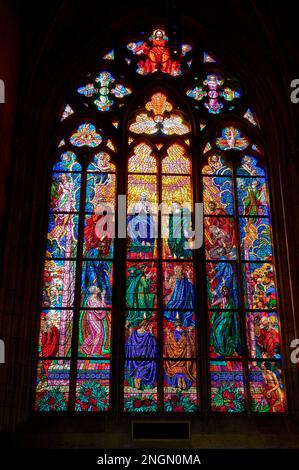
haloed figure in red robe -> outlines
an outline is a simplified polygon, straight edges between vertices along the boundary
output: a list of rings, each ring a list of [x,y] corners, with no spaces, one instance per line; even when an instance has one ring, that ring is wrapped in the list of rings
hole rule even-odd
[[[59,332],[57,327],[48,319],[46,314],[42,312],[41,323],[41,347],[42,357],[54,358],[57,354],[59,343]],[[48,370],[50,366],[53,359],[44,359],[43,362],[43,367],[46,378],[48,379]]]
[[[169,49],[167,46],[168,39],[165,36],[165,32],[159,29],[155,31],[151,37],[148,42],[145,42],[138,46],[133,49],[133,44],[130,45],[136,55],[142,54],[146,55],[146,59],[142,60],[138,63],[139,69],[139,73],[146,75],[146,74],[155,72],[160,69],[163,73],[167,73],[173,75],[180,75],[180,67],[178,62],[171,59]]]
[[[268,317],[262,317],[260,320],[258,317],[255,321],[255,333],[257,338],[258,344],[262,357],[267,358],[280,357],[280,339],[278,331],[272,326],[270,321]]]
[[[91,215],[86,221],[84,233],[86,246],[85,247],[85,252],[87,256],[90,250],[97,249],[99,253],[99,257],[108,257],[110,252],[112,237],[113,236],[110,225],[107,221],[107,217],[110,218],[106,214],[107,210],[106,210],[104,201],[100,201],[102,202],[96,209],[96,213]]]

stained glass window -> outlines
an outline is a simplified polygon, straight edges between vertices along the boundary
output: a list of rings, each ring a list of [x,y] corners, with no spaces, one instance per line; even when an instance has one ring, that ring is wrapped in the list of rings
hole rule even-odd
[[[204,410],[217,413],[285,412],[286,404],[283,365],[280,300],[273,236],[267,149],[262,144],[262,130],[244,83],[225,69],[215,52],[202,51],[183,33],[181,43],[162,25],[157,24],[142,32],[132,32],[125,42],[98,52],[98,61],[92,73],[79,78],[61,108],[58,134],[50,182],[49,209],[42,284],[37,366],[35,410],[51,412],[104,412],[161,414],[178,413],[200,414]],[[203,232],[203,244],[198,249],[194,232]],[[202,223],[197,218],[198,203],[202,204]]]
[[[113,259],[114,244],[113,239],[113,220],[109,220],[108,216],[114,217],[116,198],[116,170],[107,141],[105,146],[97,153],[93,151],[79,160],[73,151],[67,151],[61,154],[59,161],[53,167],[46,256],[43,281],[43,293],[39,347],[38,351],[39,357],[35,408],[40,411],[64,411],[68,409],[79,411],[103,411],[109,408],[112,316]],[[75,148],[84,145],[94,147],[93,142],[98,146],[103,140],[96,133],[95,127],[82,124],[70,140]],[[75,395],[71,395],[73,377],[76,377]]]
[[[151,412],[158,410],[194,412],[198,406],[196,326],[197,320],[195,301],[195,276],[192,251],[190,247],[191,216],[193,209],[192,162],[189,146],[184,141],[166,140],[166,136],[174,134],[178,136],[191,132],[190,124],[174,109],[166,93],[154,93],[146,104],[145,109],[152,114],[149,120],[144,118],[145,114],[142,109],[129,126],[129,135],[132,139],[128,159],[128,201],[127,214],[128,236],[127,252],[126,319],[124,411]],[[141,134],[158,134],[161,143],[158,147],[145,142],[134,144],[135,139]],[[163,208],[158,216],[158,207],[161,203]],[[173,131],[167,132],[172,125]],[[163,236],[157,239],[159,232]],[[159,344],[164,345],[161,351]]]
[[[207,307],[209,311],[209,340],[211,383],[211,410],[222,412],[241,412],[245,410],[246,402],[253,412],[281,412],[285,410],[285,395],[280,362],[281,354],[281,341],[279,321],[277,310],[278,302],[277,287],[273,256],[269,195],[265,168],[259,163],[257,157],[242,150],[249,145],[249,138],[243,137],[240,129],[232,128],[233,145],[227,146],[227,127],[215,141],[215,148],[208,152],[202,167],[205,237],[205,247],[207,290]],[[225,150],[233,149],[239,153],[223,153],[218,151],[219,146]]]

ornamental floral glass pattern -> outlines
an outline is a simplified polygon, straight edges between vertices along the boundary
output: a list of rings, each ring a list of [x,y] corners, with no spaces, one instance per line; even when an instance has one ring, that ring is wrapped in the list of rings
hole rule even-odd
[[[110,110],[116,103],[114,99],[115,97],[117,102],[119,102],[125,97],[131,94],[131,89],[127,87],[121,82],[116,80],[112,74],[108,71],[104,70],[95,76],[94,83],[88,83],[85,85],[78,88],[77,92],[87,98],[92,98],[92,102],[98,111],[104,112]],[[107,60],[107,56],[103,57]]]
[[[236,90],[236,85],[230,84],[231,80],[225,80],[221,75],[213,73],[209,73],[205,78],[200,85],[197,85],[193,88],[186,91],[187,96],[197,101],[202,101],[205,107],[210,114],[219,114],[224,107],[223,100],[229,102],[233,102],[240,97],[240,91]]]
[[[85,146],[90,147],[97,147],[102,142],[102,138],[101,135],[96,132],[96,127],[93,125],[89,123],[85,123],[80,125],[75,133],[70,137],[70,143],[76,147],[81,147]]]
[[[52,169],[46,244],[42,283],[36,383],[35,410],[45,412],[106,412],[111,409],[126,413],[199,413],[205,409],[220,413],[281,412],[286,411],[286,395],[284,383],[280,306],[275,259],[266,149],[260,144],[262,131],[257,116],[248,99],[245,86],[225,70],[219,58],[210,51],[201,51],[185,37],[182,43],[163,26],[155,24],[147,31],[129,37],[125,43],[113,42],[113,48],[99,51],[96,72],[79,79],[70,92],[58,119],[60,124]],[[203,248],[194,249],[193,229],[198,230],[194,208],[197,202],[203,202]],[[126,194],[125,210],[119,212],[122,202],[117,203],[117,180],[120,186],[119,192]]]
[[[137,114],[134,122],[130,125],[129,130],[136,134],[147,134],[151,135],[160,132],[166,135],[184,135],[189,133],[191,129],[189,124],[183,123],[183,117],[179,114],[172,112],[173,107],[167,100],[166,94],[160,93],[154,93],[152,96],[150,101],[145,105],[145,111]]]

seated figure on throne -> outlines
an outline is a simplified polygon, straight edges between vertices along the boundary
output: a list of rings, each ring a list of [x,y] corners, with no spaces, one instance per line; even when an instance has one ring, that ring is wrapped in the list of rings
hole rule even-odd
[[[157,30],[153,31],[153,35],[149,37],[148,41],[140,43],[132,43],[128,44],[128,48],[136,55],[142,55],[145,57],[138,62],[138,73],[142,75],[146,75],[160,70],[164,73],[169,74],[173,76],[177,76],[181,74],[179,61],[171,59],[168,43],[168,38],[165,36],[165,32],[158,28]]]

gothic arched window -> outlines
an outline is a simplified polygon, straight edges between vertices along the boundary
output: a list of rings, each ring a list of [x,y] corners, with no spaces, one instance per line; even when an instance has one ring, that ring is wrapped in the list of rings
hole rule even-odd
[[[157,28],[150,35],[132,39],[125,48],[121,45],[103,55],[96,73],[79,82],[75,93],[71,93],[61,117],[61,129],[56,158],[53,166],[48,231],[44,270],[35,409],[39,411],[75,411],[96,412],[114,409],[125,412],[179,412],[198,413],[207,408],[214,412],[283,412],[286,408],[281,361],[281,345],[278,298],[271,228],[271,214],[267,175],[267,154],[261,143],[261,128],[245,97],[245,85],[225,74],[221,65],[210,53],[196,51],[193,56],[194,45],[187,41],[178,48],[171,44],[163,28]],[[203,232],[203,246],[197,247],[194,233]],[[195,216],[197,204],[202,204],[202,225]]]

